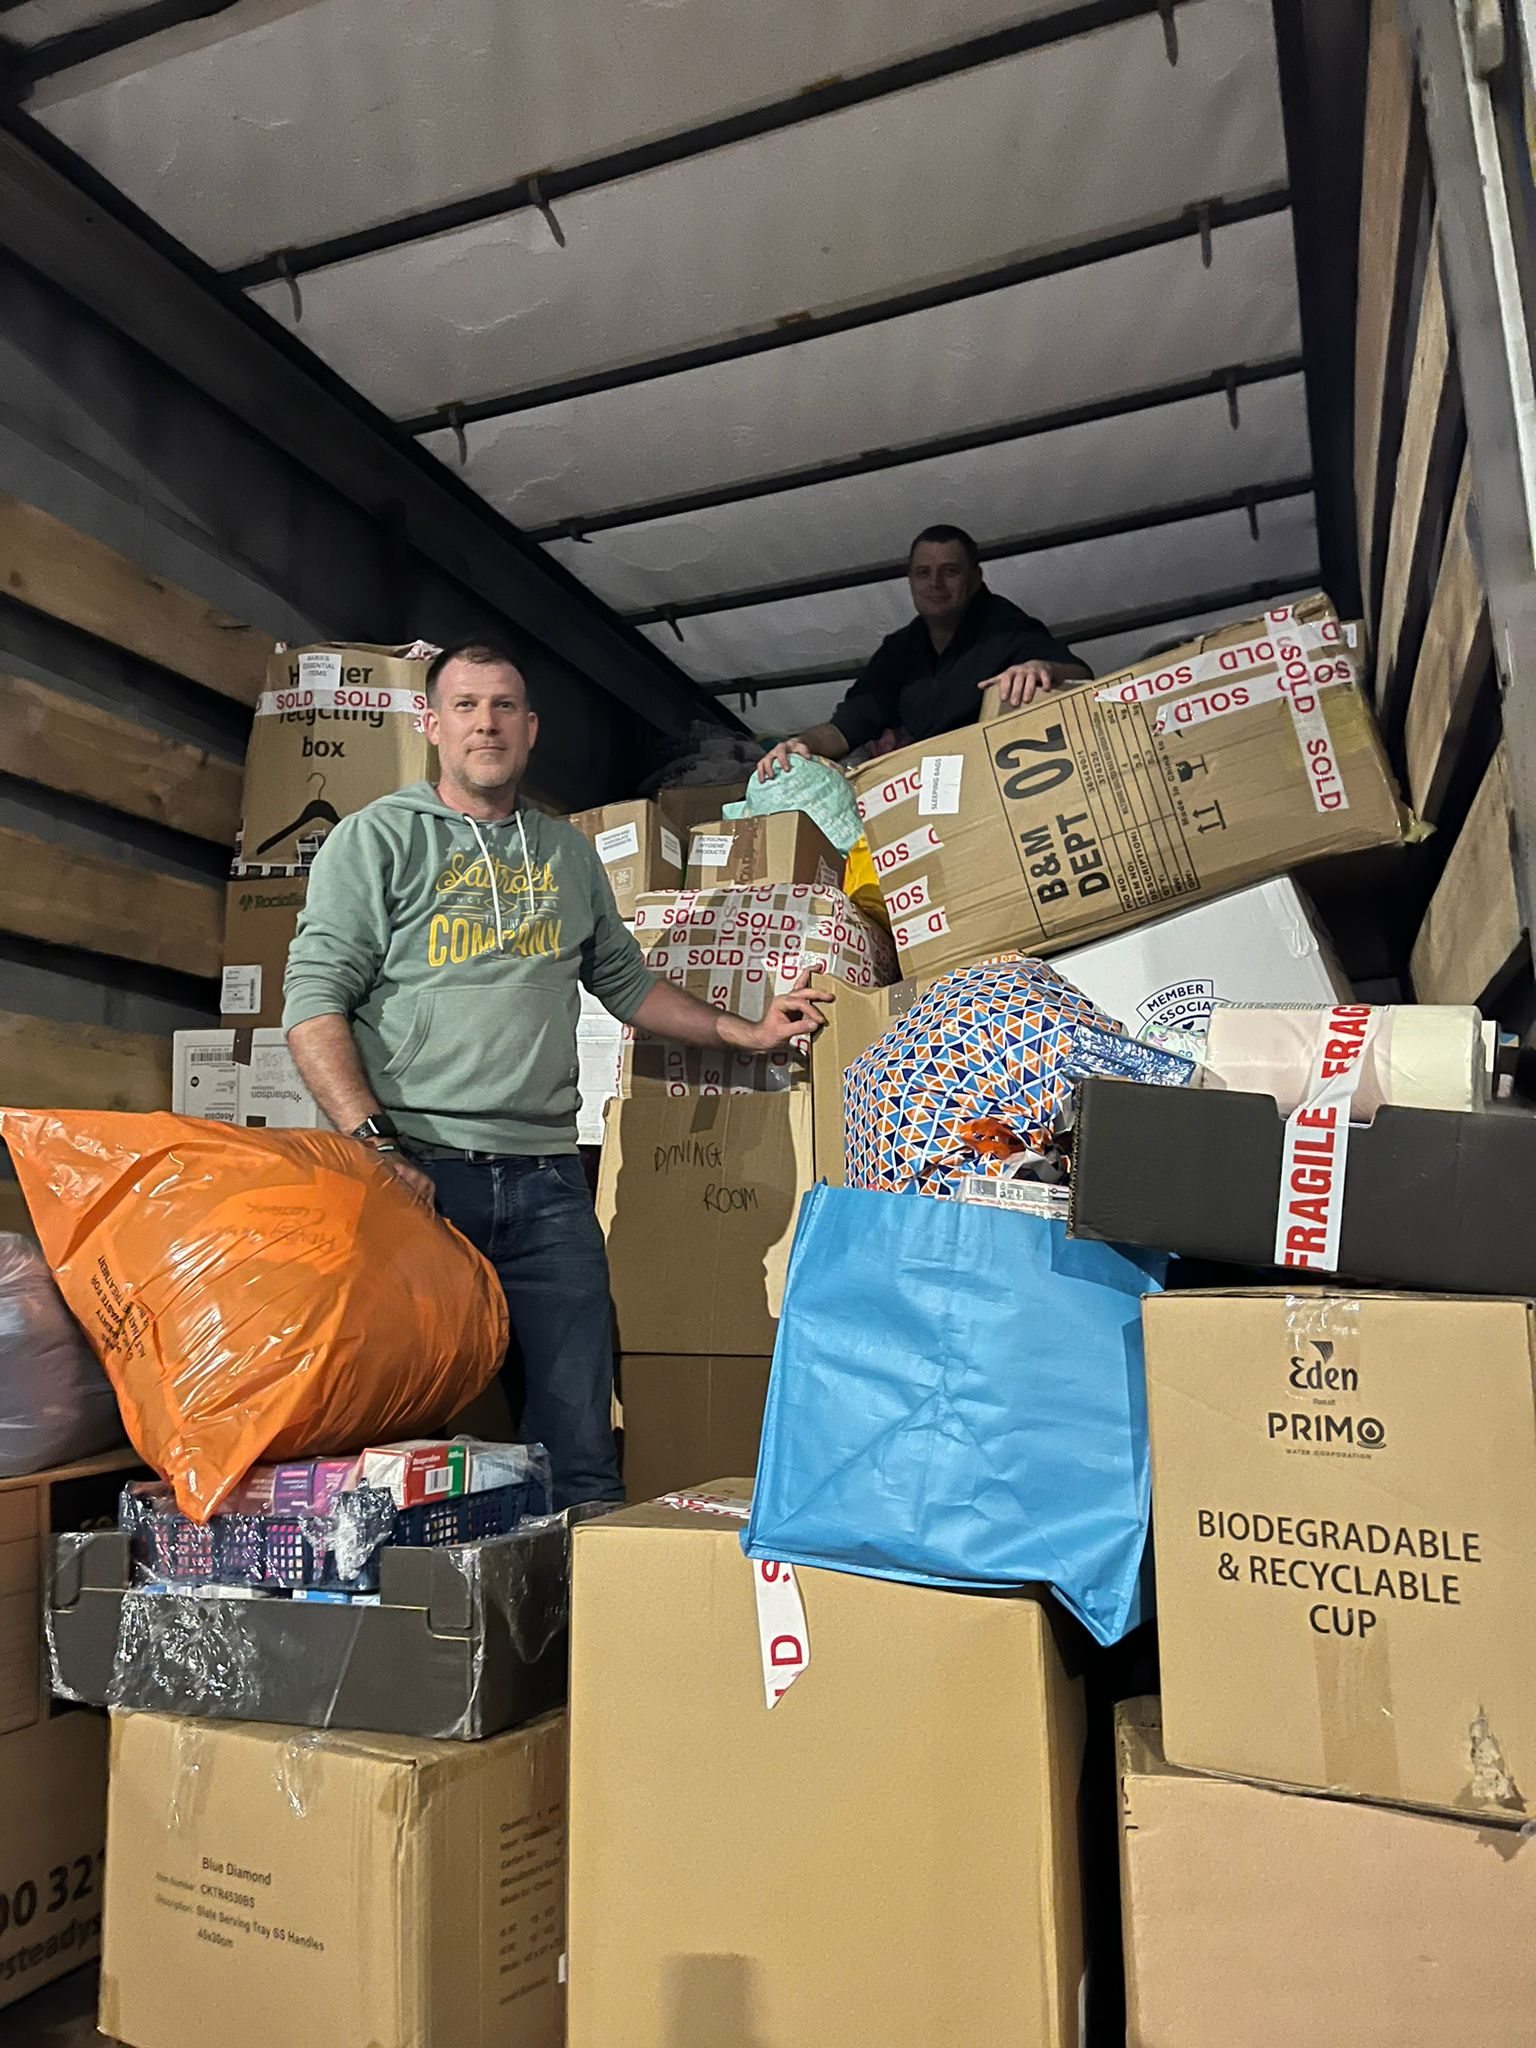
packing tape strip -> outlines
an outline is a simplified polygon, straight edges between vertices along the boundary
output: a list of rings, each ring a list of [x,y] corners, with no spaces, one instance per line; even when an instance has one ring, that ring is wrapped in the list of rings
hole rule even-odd
[[[1390,1800],[1401,1796],[1401,1767],[1392,1680],[1389,1619],[1363,1599],[1354,1601],[1341,1597],[1311,1602],[1306,1619],[1313,1638],[1313,1659],[1323,1776],[1329,1790],[1347,1793],[1364,1793]]]
[[[1293,718],[1298,713],[1293,685],[1276,670],[1229,684],[1223,688],[1185,694],[1159,706],[1153,721],[1153,731],[1159,735],[1240,712],[1266,702],[1285,700],[1291,704]],[[1307,693],[1353,681],[1347,663],[1319,662],[1310,666],[1307,678]]]
[[[1337,652],[1346,646],[1341,628],[1333,621],[1316,624],[1273,614],[1265,616],[1274,637],[1197,653],[1155,672],[1098,688],[1096,701],[1125,705],[1153,701],[1199,685],[1220,681],[1237,681],[1256,672],[1280,664],[1283,641],[1291,642],[1303,655]]]
[[[752,1560],[759,1642],[766,1707],[771,1711],[809,1664],[811,1653],[804,1608],[794,1567],[784,1561]]]
[[[1379,1028],[1381,1013],[1366,1005],[1337,1005],[1321,1014],[1318,1044],[1305,1100],[1286,1118],[1276,1216],[1274,1264],[1285,1268],[1330,1271],[1337,1270],[1349,1140],[1349,1114],[1364,1071],[1365,1059]]]

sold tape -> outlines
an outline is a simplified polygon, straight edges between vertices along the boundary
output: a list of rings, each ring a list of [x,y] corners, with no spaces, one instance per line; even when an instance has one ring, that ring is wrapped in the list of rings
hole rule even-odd
[[[766,1707],[771,1710],[810,1663],[810,1647],[803,1603],[793,1566],[779,1560],[754,1560],[752,1566]]]
[[[1337,1271],[1350,1129],[1349,1114],[1381,1022],[1381,1012],[1365,1005],[1338,1005],[1325,1012],[1306,1097],[1286,1120],[1273,1263],[1290,1269]]]
[[[1126,704],[1152,701],[1201,684],[1232,680],[1281,663],[1281,641],[1292,643],[1304,656],[1339,652],[1345,644],[1341,627],[1333,620],[1317,623],[1295,620],[1283,612],[1265,615],[1269,632],[1252,641],[1193,654],[1158,670],[1103,687],[1095,692],[1097,701]]]

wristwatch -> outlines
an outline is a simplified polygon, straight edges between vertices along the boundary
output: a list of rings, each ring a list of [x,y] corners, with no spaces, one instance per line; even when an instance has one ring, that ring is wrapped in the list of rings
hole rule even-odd
[[[368,1144],[378,1151],[398,1151],[398,1131],[393,1121],[386,1112],[376,1111],[351,1131],[350,1135],[356,1140]]]

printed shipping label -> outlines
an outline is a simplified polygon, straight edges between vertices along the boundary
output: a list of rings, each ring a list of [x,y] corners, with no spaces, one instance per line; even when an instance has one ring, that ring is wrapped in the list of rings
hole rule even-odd
[[[959,810],[964,757],[960,755],[923,757],[920,766],[921,785],[918,800],[918,814],[924,816],[956,814]]]
[[[1349,1140],[1349,1114],[1382,1014],[1364,1005],[1341,1005],[1324,1012],[1319,1045],[1305,1100],[1286,1121],[1274,1253],[1275,1265],[1308,1270],[1337,1271]]]
[[[662,825],[659,829],[660,843],[664,861],[676,868],[680,869],[684,866],[680,839],[668,826]]]
[[[325,651],[312,651],[299,655],[297,664],[300,687],[322,690],[339,688],[341,682],[342,664],[340,653]]]
[[[639,841],[637,828],[632,822],[623,826],[597,833],[594,843],[600,859],[605,866],[625,858],[636,856],[639,850]]]
[[[766,1707],[771,1710],[811,1661],[804,1609],[794,1569],[789,1563],[759,1559],[752,1564]]]
[[[260,964],[225,966],[222,973],[220,1007],[224,1015],[253,1015],[259,1013],[262,1002],[263,969]]]
[[[690,864],[708,868],[719,868],[729,864],[734,846],[734,834],[695,834],[691,842],[690,855]]]

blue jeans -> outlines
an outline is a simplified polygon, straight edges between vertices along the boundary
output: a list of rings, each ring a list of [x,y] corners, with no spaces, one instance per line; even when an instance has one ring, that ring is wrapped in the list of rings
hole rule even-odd
[[[478,1157],[425,1159],[419,1162],[434,1182],[439,1210],[485,1255],[497,1272],[507,1300],[512,1339],[502,1377],[515,1423],[528,1440],[542,1442],[551,1454],[556,1508],[584,1501],[624,1499],[612,1422],[612,1332],[606,1252],[580,1159],[576,1155]]]

